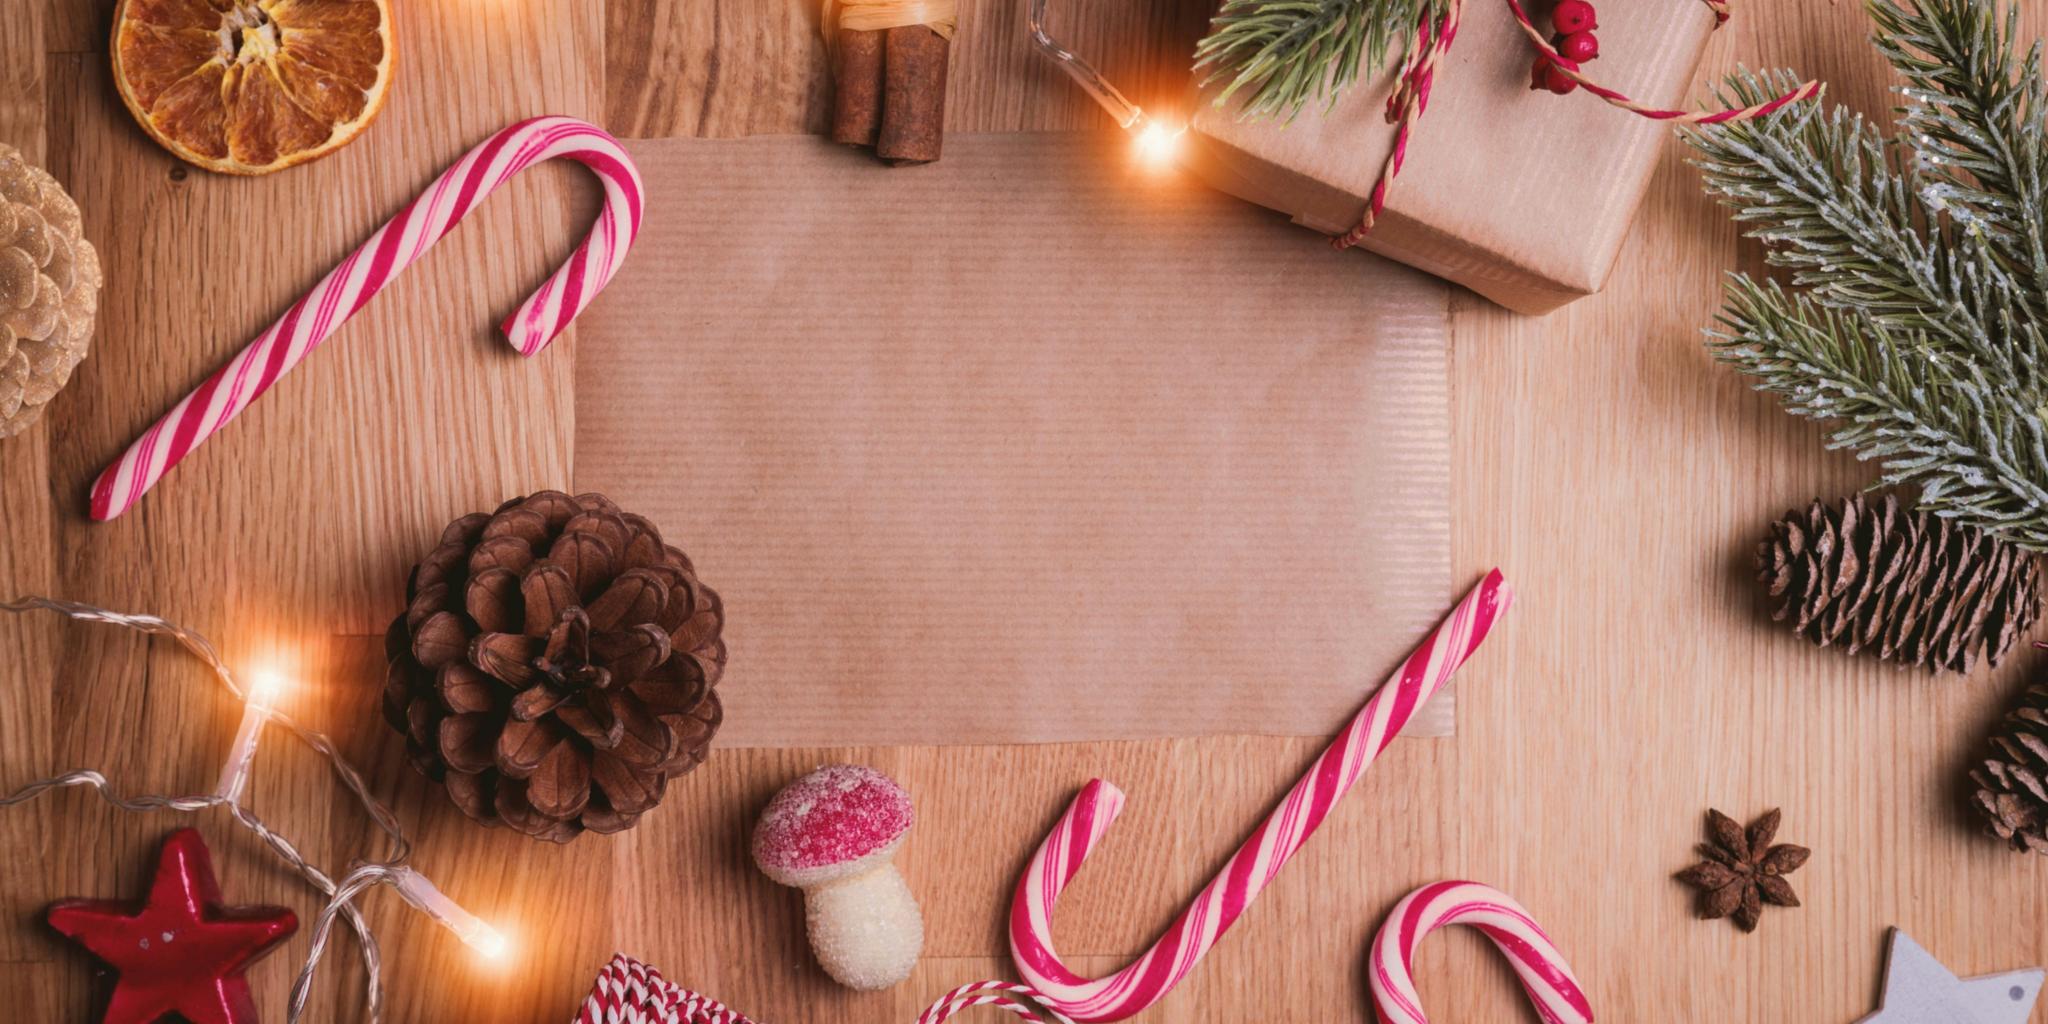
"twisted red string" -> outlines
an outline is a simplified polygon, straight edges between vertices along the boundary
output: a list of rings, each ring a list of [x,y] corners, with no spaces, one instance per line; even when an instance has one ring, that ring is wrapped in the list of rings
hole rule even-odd
[[[1413,128],[1425,111],[1435,70],[1455,38],[1464,0],[1450,0],[1442,17],[1434,20],[1426,13],[1418,26],[1417,45],[1399,73],[1398,83],[1388,103],[1388,119],[1397,125],[1394,146],[1371,193],[1359,224],[1345,234],[1332,239],[1333,247],[1344,250],[1360,243],[1383,212],[1386,198],[1403,166]],[[1693,124],[1713,124],[1768,115],[1790,104],[1811,98],[1821,92],[1821,83],[1809,80],[1781,96],[1747,107],[1705,112],[1660,109],[1638,103],[1623,93],[1603,86],[1586,75],[1579,64],[1562,55],[1539,30],[1519,0],[1506,0],[1507,5],[1525,35],[1564,75],[1609,104],[1647,118]],[[1717,28],[1730,18],[1728,0],[1701,0],[1715,15]]]
[[[1371,228],[1383,210],[1387,196],[1405,161],[1406,150],[1414,128],[1426,108],[1436,68],[1454,40],[1460,21],[1463,0],[1450,0],[1442,17],[1433,24],[1427,14],[1418,26],[1417,44],[1399,75],[1399,83],[1388,101],[1387,120],[1397,125],[1394,147],[1373,189],[1360,224],[1347,234],[1332,241],[1340,251],[1357,244]]]

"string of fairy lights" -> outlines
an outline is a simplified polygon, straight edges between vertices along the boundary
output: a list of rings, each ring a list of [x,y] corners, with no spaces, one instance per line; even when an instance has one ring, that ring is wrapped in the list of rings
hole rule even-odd
[[[245,687],[203,635],[154,616],[122,613],[79,603],[39,597],[26,597],[0,604],[0,610],[17,615],[46,610],[78,621],[111,625],[171,639],[203,663],[226,689],[244,702],[244,713],[214,792],[204,794],[123,796],[99,771],[82,769],[36,780],[0,797],[0,807],[22,804],[54,790],[81,787],[92,790],[110,806],[131,813],[224,811],[328,900],[313,924],[310,947],[291,989],[287,1019],[294,1024],[303,1016],[315,974],[337,922],[345,923],[356,936],[365,973],[365,1003],[371,1024],[383,1020],[379,946],[355,901],[363,892],[382,885],[391,887],[403,901],[449,929],[481,956],[496,960],[508,954],[510,944],[502,933],[448,897],[426,876],[410,866],[411,844],[392,811],[370,792],[360,772],[341,755],[327,736],[304,726],[276,707],[286,688],[284,677],[272,672],[251,672]],[[351,792],[388,841],[384,859],[355,862],[339,880],[305,858],[290,839],[269,826],[243,802],[260,740],[271,726],[287,731],[327,760],[344,788]]]

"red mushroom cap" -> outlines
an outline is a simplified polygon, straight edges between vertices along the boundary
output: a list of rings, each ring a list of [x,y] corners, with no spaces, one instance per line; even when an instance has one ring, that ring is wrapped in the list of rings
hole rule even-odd
[[[752,853],[760,869],[783,885],[807,887],[862,873],[892,856],[915,821],[909,794],[889,776],[862,766],[839,764],[824,766],[785,787],[767,805],[753,834]]]

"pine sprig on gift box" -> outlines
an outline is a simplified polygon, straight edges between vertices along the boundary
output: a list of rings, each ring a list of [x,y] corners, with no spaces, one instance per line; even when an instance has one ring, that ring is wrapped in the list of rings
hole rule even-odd
[[[1220,105],[1242,91],[1241,116],[1291,119],[1313,100],[1332,100],[1363,73],[1369,76],[1387,67],[1390,59],[1403,59],[1415,42],[1416,27],[1426,16],[1433,21],[1443,16],[1450,0],[1224,0],[1208,34],[1197,46],[1194,67],[1203,74],[1202,88],[1216,87],[1215,101]]]
[[[1768,117],[1688,131],[1708,188],[1765,247],[1769,264],[1789,271],[1789,284],[1733,274],[1711,339],[1718,355],[1782,398],[1789,412],[1833,424],[1831,447],[1851,449],[1884,465],[1884,482],[1917,484],[1920,506],[2037,551],[2048,551],[2048,338],[2048,243],[2044,243],[2048,164],[2043,135],[2043,81],[2039,45],[2016,57],[2014,13],[1991,0],[1868,0],[1878,49],[1905,79],[1896,133],[1887,133],[1857,114],[1802,104]],[[1728,79],[1724,96],[1745,104],[1782,90],[1790,75],[1744,72]]]

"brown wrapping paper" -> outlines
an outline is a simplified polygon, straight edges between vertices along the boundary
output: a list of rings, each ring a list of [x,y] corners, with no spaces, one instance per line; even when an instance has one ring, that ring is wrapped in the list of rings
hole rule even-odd
[[[1095,740],[1225,733],[1333,733],[1449,605],[1446,286],[1378,258],[1333,259],[1321,239],[1190,181],[1136,170],[1121,135],[957,136],[944,162],[903,175],[872,175],[857,153],[811,138],[632,142],[651,197],[645,231],[621,274],[579,323],[575,480],[655,519],[726,600],[730,655],[722,745],[942,744]],[[1409,727],[1422,735],[1447,731],[1450,708],[1438,704]]]
[[[1413,133],[1405,165],[1380,219],[1362,247],[1460,284],[1518,312],[1544,313],[1601,288],[1624,239],[1671,127],[1610,106],[1582,91],[1564,97],[1528,89],[1534,51],[1501,0],[1470,0],[1455,45],[1438,70],[1429,108]],[[1314,104],[1291,123],[1239,120],[1235,111],[1199,102],[1188,137],[1189,168],[1224,191],[1288,214],[1307,227],[1336,236],[1356,225],[1392,147],[1395,129],[1383,117],[1394,76],[1389,72],[1346,91],[1330,109]],[[1698,0],[1602,7],[1601,56],[1586,66],[1587,73],[1641,102],[1668,108],[1681,105],[1713,27],[1713,14]]]

